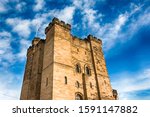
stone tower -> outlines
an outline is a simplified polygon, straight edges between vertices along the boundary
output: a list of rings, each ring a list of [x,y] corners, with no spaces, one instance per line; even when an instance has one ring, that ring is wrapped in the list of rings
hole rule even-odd
[[[81,39],[76,37],[71,34],[71,25],[64,22],[56,18],[55,17],[45,30],[46,37],[45,41],[39,38],[34,38],[32,42],[32,46],[29,47],[27,53],[27,59],[22,88],[21,95],[20,99],[29,100],[76,100],[74,99],[95,100],[108,99],[110,100],[117,99],[117,92],[112,89],[107,71],[102,49],[102,41],[90,35],[85,39]]]

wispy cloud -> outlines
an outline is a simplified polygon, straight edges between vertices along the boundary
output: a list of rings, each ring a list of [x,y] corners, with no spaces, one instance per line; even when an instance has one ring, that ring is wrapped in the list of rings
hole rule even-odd
[[[120,73],[116,75],[112,75],[111,78],[113,78],[112,83],[113,88],[116,88],[118,90],[119,94],[119,98],[122,99],[131,99],[131,96],[133,100],[134,98],[134,93],[135,95],[137,91],[145,90],[149,90],[150,88],[150,68],[145,68],[147,69],[141,70],[137,73],[138,72],[134,73],[127,73],[129,72],[124,73]],[[140,98],[139,96],[138,98]]]
[[[14,39],[11,38],[13,38],[11,34],[12,33],[10,33],[6,31],[2,31],[1,33],[0,31],[0,37],[1,41],[0,46],[0,68],[6,69],[10,67],[12,65],[17,61],[19,61],[17,62],[25,60],[26,56],[27,48],[29,47],[30,43],[31,42],[25,39],[21,39],[19,42],[20,46],[19,44],[20,50],[18,47],[19,51],[16,53],[12,52],[14,51],[14,49],[11,44]]]
[[[1,41],[0,46],[0,60],[1,66],[5,66],[4,67],[8,66],[8,64],[10,64],[14,59],[13,52],[12,54],[12,49],[10,45],[11,41],[11,37],[12,37],[10,33],[6,31],[2,31],[1,33],[0,31],[0,37]]]
[[[56,17],[60,19],[61,20],[65,21],[67,23],[73,24],[73,18],[75,11],[75,7],[73,6],[67,6],[63,9],[58,9],[50,10],[44,13],[39,13],[35,15],[34,19],[32,19],[30,25],[31,23],[31,29],[37,30],[37,29],[39,30],[37,36],[40,36],[41,38],[45,38],[45,36],[44,31],[47,25],[53,17]]]
[[[101,37],[102,37],[104,44],[104,48],[105,50],[109,50],[116,42],[121,32],[122,25],[123,26],[124,26],[129,17],[127,13],[123,14],[120,14],[116,20],[115,20],[111,23],[106,24],[100,28],[99,28],[100,30],[96,33]]]
[[[73,6],[68,6],[63,9],[61,10],[53,10],[48,12],[50,13],[48,13],[50,16],[59,18],[59,19],[64,21],[68,23],[72,23],[73,21],[73,16],[75,11],[75,7]]]
[[[23,19],[19,18],[8,18],[7,20],[6,18],[6,23],[11,26],[12,26],[12,31],[17,33],[19,36],[27,38],[30,34],[31,33],[30,26],[30,20]]]
[[[136,35],[136,32],[143,26],[144,26],[148,25],[146,26],[150,25],[150,19],[147,17],[150,17],[150,8],[147,8],[146,10],[135,19],[134,18],[132,19],[130,24],[126,27],[129,29],[125,32],[127,33],[125,33],[120,36],[124,37],[128,35],[128,38],[131,38],[135,33]],[[140,6],[135,8],[135,11],[131,13],[132,14],[137,11],[140,11],[142,6],[144,5],[142,5]],[[129,15],[131,16],[133,15]]]
[[[21,61],[25,60],[27,52],[27,49],[31,43],[31,42],[25,39],[21,39],[23,40],[20,40],[20,48],[21,46],[19,53],[16,54],[17,58]]]
[[[35,6],[34,4],[33,9],[34,11],[38,11],[44,8],[45,2],[44,0],[35,0]]]
[[[0,100],[14,100],[19,99],[20,95],[21,86],[20,77],[23,77],[18,75],[17,75],[7,71],[7,70],[2,69],[1,67],[0,69],[0,73],[1,71],[0,78]]]
[[[79,1],[78,0],[74,0],[73,3],[73,4],[75,7],[75,8],[80,10],[82,15],[81,20],[82,18],[82,23],[80,25],[82,24],[84,29],[88,30],[87,29],[87,27],[91,29],[90,30],[94,29],[92,30],[94,31],[100,28],[100,25],[98,21],[97,23],[97,19],[101,20],[101,19],[103,15],[97,12],[98,11],[93,8],[93,7],[96,3],[96,1],[87,0],[83,0]]]
[[[149,9],[145,10],[146,11],[142,14],[140,14],[135,20],[132,16],[137,13],[140,12],[143,6],[144,5],[140,5],[138,6],[134,4],[131,4],[132,7],[131,7],[130,11],[124,13],[119,15],[118,18],[111,23],[106,24],[103,26],[98,28],[101,29],[97,32],[98,36],[102,37],[104,44],[104,50],[106,50],[106,51],[110,49],[118,42],[125,42],[129,40],[141,27],[141,26],[150,24],[150,20],[147,18],[145,17],[149,17],[150,14],[148,13],[149,11]],[[126,30],[123,30],[123,27],[126,27]]]
[[[7,12],[8,8],[7,10],[7,6],[8,0],[4,0],[0,2],[0,13],[4,13]]]
[[[16,8],[17,12],[19,11],[23,11],[26,7],[25,4],[26,6],[26,2],[23,2],[19,0],[1,0],[0,3],[0,12],[1,14],[6,13],[12,10],[14,10],[15,10]],[[15,9],[14,9],[14,8],[15,8]]]
[[[26,8],[26,4],[27,6],[26,2],[18,2],[16,5],[16,10],[21,12],[25,10]]]
[[[97,10],[95,10],[93,6],[96,4],[96,1],[88,1],[88,2],[84,0],[80,1],[75,0],[73,3],[76,8],[81,10],[82,18],[82,25],[85,30],[89,32],[87,33],[91,33],[98,37],[102,39],[103,41],[104,50],[107,51],[114,47],[117,42],[123,42],[128,40],[131,36],[135,34],[138,29],[139,29],[141,25],[147,25],[149,21],[149,19],[145,17],[149,17],[149,9],[146,10],[144,14],[139,15],[138,19],[134,19],[132,16],[136,14],[137,12],[141,12],[142,8],[144,5],[142,4],[136,5],[133,3],[129,6],[128,11],[121,13],[114,19],[110,22],[103,24],[100,23],[103,21],[103,17],[104,15],[102,13],[98,13]],[[123,30],[122,28],[124,27],[128,27],[128,30]],[[127,39],[126,40],[126,35],[129,38]],[[129,21],[130,18],[130,23]],[[144,20],[145,18],[145,22]],[[88,30],[89,29],[91,30]],[[122,40],[123,39],[125,40]]]

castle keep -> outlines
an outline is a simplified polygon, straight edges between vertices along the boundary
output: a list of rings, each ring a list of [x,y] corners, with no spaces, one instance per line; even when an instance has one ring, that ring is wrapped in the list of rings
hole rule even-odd
[[[110,100],[117,99],[117,91],[112,89],[107,71],[104,57],[102,49],[102,41],[90,35],[85,39],[80,39],[76,37],[71,34],[71,24],[66,24],[55,17],[45,30],[46,38],[45,40],[38,38],[37,37],[33,39],[32,44],[28,49],[27,54],[27,60],[25,70],[20,99],[27,100],[86,100],[103,100],[107,99]]]

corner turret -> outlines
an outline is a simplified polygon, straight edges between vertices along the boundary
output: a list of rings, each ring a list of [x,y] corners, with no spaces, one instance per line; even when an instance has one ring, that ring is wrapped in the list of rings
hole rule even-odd
[[[91,40],[95,41],[101,44],[102,46],[102,40],[92,35],[88,35],[87,38]]]
[[[40,38],[39,37],[35,37],[32,41],[32,45],[36,45],[40,40]]]
[[[54,24],[60,25],[61,26],[70,31],[71,29],[71,25],[67,23],[65,23],[65,22],[58,19],[58,18],[54,18],[53,17],[52,22],[48,23],[50,24],[45,28],[45,34],[47,34],[47,33],[51,28]]]

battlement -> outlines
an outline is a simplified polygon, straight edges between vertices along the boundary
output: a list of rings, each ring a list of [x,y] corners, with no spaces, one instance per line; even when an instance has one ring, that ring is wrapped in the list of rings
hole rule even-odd
[[[65,23],[65,22],[58,19],[58,18],[54,18],[53,17],[52,22],[49,23],[48,27],[45,28],[45,34],[49,31],[54,24],[60,25],[61,26],[70,31],[71,29],[71,25],[67,23]]]
[[[113,89],[113,95],[116,101],[118,98],[118,94],[117,90]]]
[[[83,40],[83,39],[76,36],[73,36],[72,34],[73,39]]]
[[[87,38],[97,42],[101,44],[102,44],[102,40],[92,35],[88,35]]]
[[[32,45],[30,46],[29,47],[27,51],[27,54],[31,52],[32,50],[33,52],[33,49],[38,47],[40,44],[45,42],[45,39],[42,39],[38,37],[34,37],[34,39],[32,41]]]
[[[73,36],[72,34],[73,39],[76,39],[84,41],[89,41],[89,39],[93,39],[92,40],[97,42],[101,44],[102,44],[102,43],[101,39],[98,38],[92,35],[88,35],[87,38],[85,38],[83,39],[76,36]]]
[[[40,40],[40,38],[39,37],[35,37],[32,41],[32,45],[36,45]]]
[[[71,25],[67,23],[66,23],[63,21],[59,20],[59,19],[54,17],[52,20],[53,21],[49,23],[49,24],[45,29],[45,33],[46,35],[48,31],[52,28],[54,24],[56,24],[60,26],[65,28],[66,29],[70,31],[71,29]],[[88,40],[92,40],[97,42],[101,44],[102,44],[102,43],[101,39],[98,38],[92,35],[88,35],[86,39],[82,39],[78,37],[72,35],[72,36],[74,39],[85,40],[83,41]]]

